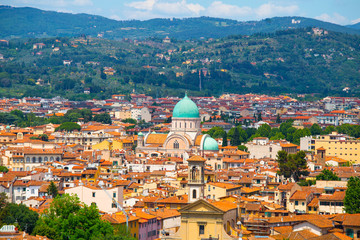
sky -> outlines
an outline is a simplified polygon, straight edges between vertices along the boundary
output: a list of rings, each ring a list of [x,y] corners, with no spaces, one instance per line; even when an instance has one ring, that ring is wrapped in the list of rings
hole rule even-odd
[[[8,5],[16,7],[31,7],[48,10],[71,13],[83,13],[94,14],[117,20],[125,20],[134,19],[145,20],[153,18],[181,18],[205,16],[233,19],[241,21],[255,20],[259,20],[270,17],[281,16],[297,16],[308,17],[317,19],[342,25],[354,24],[360,22],[360,0],[0,0],[0,5]]]

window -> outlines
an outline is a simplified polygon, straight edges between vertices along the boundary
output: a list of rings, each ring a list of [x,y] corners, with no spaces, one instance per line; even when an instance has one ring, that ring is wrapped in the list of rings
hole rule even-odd
[[[174,150],[175,149],[179,149],[179,144],[177,140],[176,139],[173,145]]]
[[[205,226],[203,225],[199,225],[199,235],[203,235],[204,233]]]
[[[298,201],[295,201],[295,205],[297,206],[298,205]]]
[[[112,203],[111,206],[111,208],[117,208],[117,207],[116,203]]]
[[[197,198],[197,193],[195,189],[193,191],[192,198],[195,199]]]
[[[113,193],[113,198],[116,198],[116,192]]]
[[[31,194],[35,194],[35,190],[33,189],[31,189]]]
[[[302,202],[302,206],[306,205],[304,204],[306,203]]]
[[[97,193],[93,192],[92,195],[92,197],[95,197],[95,194]]]
[[[346,235],[352,238],[354,237],[354,230],[352,229],[346,229]]]

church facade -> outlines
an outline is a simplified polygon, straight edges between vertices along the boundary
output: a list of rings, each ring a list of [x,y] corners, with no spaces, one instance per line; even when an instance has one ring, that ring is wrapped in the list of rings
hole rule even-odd
[[[185,159],[189,158],[190,155],[197,154],[202,155],[207,152],[216,152],[219,150],[217,141],[206,134],[202,134],[200,124],[201,123],[198,106],[185,94],[185,97],[176,104],[173,111],[171,128],[169,134],[149,133],[145,135],[139,132],[138,139],[138,145],[136,149],[136,156],[141,157],[147,156],[154,157],[164,156],[167,157],[179,157]]]

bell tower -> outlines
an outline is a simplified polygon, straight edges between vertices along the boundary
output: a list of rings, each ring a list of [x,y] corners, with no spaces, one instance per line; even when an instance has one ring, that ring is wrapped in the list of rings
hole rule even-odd
[[[205,186],[204,177],[204,168],[206,160],[200,156],[193,156],[187,160],[188,162],[188,184],[189,188],[188,199],[189,203],[195,202],[196,201],[200,199],[204,199],[204,184]]]

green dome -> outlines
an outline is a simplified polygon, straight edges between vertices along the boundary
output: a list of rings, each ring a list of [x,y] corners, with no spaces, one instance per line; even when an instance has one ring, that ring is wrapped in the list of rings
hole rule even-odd
[[[220,150],[219,149],[218,146],[218,142],[214,139],[210,137],[206,137],[203,144],[203,150],[216,151]]]
[[[144,136],[142,132],[140,132],[139,131],[138,136]]]
[[[185,97],[176,104],[173,111],[173,118],[199,118],[199,112],[198,108],[194,102],[189,98],[188,98],[186,94],[185,93]]]

